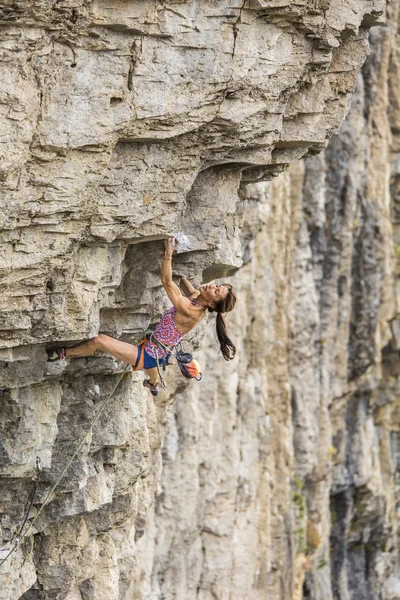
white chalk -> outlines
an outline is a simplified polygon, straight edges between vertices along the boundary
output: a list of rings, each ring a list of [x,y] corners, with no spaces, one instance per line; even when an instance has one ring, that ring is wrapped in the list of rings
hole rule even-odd
[[[192,249],[192,245],[190,241],[190,240],[186,234],[182,232],[178,232],[174,237],[178,245],[177,248],[177,253],[190,251]]]

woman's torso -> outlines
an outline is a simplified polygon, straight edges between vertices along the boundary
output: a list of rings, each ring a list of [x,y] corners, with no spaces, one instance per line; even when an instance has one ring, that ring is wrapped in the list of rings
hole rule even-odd
[[[203,310],[193,311],[193,316],[188,316],[179,312],[172,306],[163,316],[156,328],[153,334],[156,339],[166,346],[173,346],[180,343],[185,334],[192,330],[204,316]],[[145,348],[147,353],[154,358],[161,358],[165,356],[167,352],[164,352],[149,340],[145,341]],[[199,307],[194,298],[189,298],[193,307]]]
[[[175,310],[174,322],[177,329],[184,333],[188,333],[201,321],[204,316],[204,311],[201,306],[202,305],[197,304],[195,298],[199,295],[199,291],[196,296],[188,298],[193,308],[198,310],[193,310],[190,316],[188,316]]]

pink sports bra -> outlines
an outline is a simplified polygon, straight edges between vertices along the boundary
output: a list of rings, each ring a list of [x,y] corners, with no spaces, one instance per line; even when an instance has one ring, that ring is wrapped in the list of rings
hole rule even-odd
[[[175,325],[174,320],[176,309],[173,305],[169,310],[167,310],[158,324],[154,332],[154,337],[166,346],[173,346],[179,343],[184,337],[185,333],[180,331]],[[166,351],[165,353],[149,340],[147,340],[144,345],[145,350],[152,358],[162,358],[166,356]],[[198,305],[193,299],[189,298],[190,302],[194,305]]]

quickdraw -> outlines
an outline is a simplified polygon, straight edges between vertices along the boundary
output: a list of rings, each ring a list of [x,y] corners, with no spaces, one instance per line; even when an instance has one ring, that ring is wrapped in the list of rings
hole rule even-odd
[[[150,332],[147,339],[161,350],[166,353],[166,357],[162,361],[162,368],[164,372],[166,371],[167,361],[167,357],[173,353],[175,346],[166,346],[155,337],[153,332]],[[157,370],[161,385],[162,385],[163,389],[167,387],[164,379],[161,373],[160,366],[160,360],[156,352],[156,358]]]

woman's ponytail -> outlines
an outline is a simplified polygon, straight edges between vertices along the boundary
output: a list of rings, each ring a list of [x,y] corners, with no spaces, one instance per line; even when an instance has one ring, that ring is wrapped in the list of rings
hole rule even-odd
[[[228,361],[234,358],[236,351],[236,347],[228,336],[225,319],[222,313],[230,312],[234,308],[236,301],[236,296],[231,285],[229,284],[222,284],[229,289],[226,297],[217,304],[215,308],[209,308],[209,312],[217,312],[216,321],[216,331],[220,346],[221,351],[224,359]]]
[[[230,339],[227,334],[227,330],[225,320],[222,313],[218,312],[216,318],[216,330],[218,339],[220,344],[220,348],[222,353],[225,360],[230,360],[234,358],[236,351],[236,347]]]

